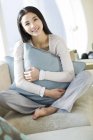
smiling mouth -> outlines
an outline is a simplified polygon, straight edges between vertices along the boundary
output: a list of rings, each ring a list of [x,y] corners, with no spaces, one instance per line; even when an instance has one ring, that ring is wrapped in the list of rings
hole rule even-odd
[[[36,32],[40,29],[39,28],[35,28],[37,29],[32,30],[32,32]]]

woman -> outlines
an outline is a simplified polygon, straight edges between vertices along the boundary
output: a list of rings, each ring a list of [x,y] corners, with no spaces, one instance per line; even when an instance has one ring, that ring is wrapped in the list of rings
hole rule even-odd
[[[19,13],[17,21],[18,25],[18,27],[22,40],[16,43],[14,53],[14,73],[16,86],[28,92],[33,93],[38,97],[39,95],[43,100],[47,97],[54,99],[50,106],[38,104],[37,102],[33,102],[33,101],[19,94],[15,91],[10,90],[6,92],[7,91],[1,93],[0,96],[1,102],[0,104],[4,107],[10,108],[19,112],[25,114],[33,113],[32,118],[34,119],[54,113],[59,109],[70,111],[76,99],[80,97],[82,92],[86,86],[86,90],[89,87],[92,82],[90,74],[86,72],[84,72],[74,80],[74,70],[72,62],[67,48],[64,40],[61,38],[51,33],[42,14],[41,13],[38,9],[34,7],[29,6],[24,8],[23,8]],[[24,62],[23,60],[24,56],[23,43],[28,43],[32,45],[33,47],[45,50],[59,57],[60,58],[63,70],[62,72],[58,72],[44,71],[44,70],[31,67],[28,71],[24,72]],[[71,82],[70,86],[67,89],[65,93],[65,90],[61,88],[51,89],[50,90],[45,87],[43,87],[39,85],[32,83],[37,80],[46,80],[60,82]],[[80,85],[82,81],[83,85]],[[77,88],[79,88],[78,92]]]

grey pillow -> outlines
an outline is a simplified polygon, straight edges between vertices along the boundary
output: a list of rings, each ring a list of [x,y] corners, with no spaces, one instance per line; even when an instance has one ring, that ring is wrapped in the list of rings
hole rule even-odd
[[[32,47],[30,44],[26,43],[24,43],[24,70],[28,70],[30,66],[33,66],[39,69],[41,69],[47,71],[59,72],[62,71],[61,61],[60,61],[59,57],[56,56],[47,51],[46,51]],[[61,82],[56,82],[45,80],[37,80],[39,81],[35,81],[34,83],[39,85],[44,86],[47,88],[51,89],[52,88],[58,88],[56,87],[63,88],[67,88],[69,84],[69,82],[67,83],[66,81],[65,83]],[[13,57],[9,56],[6,56],[6,61],[9,67],[9,68],[10,75],[11,79],[12,84],[14,80],[14,64],[13,60],[14,61]],[[73,64],[76,76],[79,72],[80,72],[84,70],[86,66],[87,65],[83,62],[79,62],[73,61]]]
[[[10,56],[6,56],[5,58],[5,62],[8,64],[9,70],[11,81],[12,84],[14,80],[14,58]],[[85,70],[86,66],[87,65],[83,62],[77,61],[73,61],[73,63],[75,74],[76,75],[80,72],[84,70]]]
[[[61,63],[60,58],[54,55],[47,51],[40,49],[38,49],[34,47],[27,43],[24,43],[24,67],[25,71],[29,69],[32,66],[37,68],[41,70],[41,69],[47,71],[57,72],[61,72],[62,71],[62,67]],[[45,80],[38,80],[34,82],[35,84],[46,87],[48,89],[61,88],[65,88],[66,90],[67,86],[68,88],[69,82],[57,82]]]

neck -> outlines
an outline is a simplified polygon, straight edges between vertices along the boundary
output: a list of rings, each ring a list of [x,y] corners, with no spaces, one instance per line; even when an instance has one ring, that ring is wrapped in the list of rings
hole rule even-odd
[[[37,37],[33,37],[32,40],[33,45],[38,48],[44,48],[48,46],[49,42],[48,35],[47,35],[44,33],[43,33]]]

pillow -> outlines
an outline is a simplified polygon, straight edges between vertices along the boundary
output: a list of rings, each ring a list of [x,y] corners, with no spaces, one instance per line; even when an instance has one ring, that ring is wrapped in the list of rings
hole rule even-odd
[[[57,72],[62,71],[61,61],[60,61],[59,57],[56,56],[47,51],[40,49],[35,48],[30,45],[31,44],[25,43],[24,44],[24,69],[27,70],[32,66],[36,67],[40,69],[42,69],[46,71],[50,71]],[[33,83],[38,84],[42,86],[46,86],[45,87],[50,89],[53,88],[59,87],[63,88],[67,88],[69,84],[69,82],[67,83],[66,81],[65,83],[61,82],[56,82],[45,80],[38,80]],[[9,70],[11,79],[11,83],[13,83],[14,79],[14,64],[13,60],[14,61],[13,57],[9,56],[6,56],[5,58],[7,63],[9,67]],[[84,70],[86,66],[87,65],[83,62],[79,62],[73,61],[74,70],[76,75],[80,72]]]
[[[40,49],[34,47],[27,43],[24,43],[24,67],[25,71],[29,69],[31,65],[32,66],[33,66],[39,69],[41,69],[47,71],[59,72],[63,70],[62,67],[61,62],[59,57],[54,55],[55,54],[51,54],[50,52]],[[68,82],[57,82],[45,80],[37,80],[39,81],[35,81],[34,83],[39,85],[44,86],[49,89],[56,88],[67,88],[70,83]],[[84,70],[86,65],[84,64],[86,63],[80,63],[73,61],[73,63],[76,76],[79,72]]]
[[[27,71],[32,66],[37,68],[40,69],[47,71],[60,72],[62,71],[62,67],[61,63],[60,58],[54,55],[47,51],[40,49],[34,47],[27,43],[24,43],[24,47],[23,45],[24,51],[24,70]],[[32,82],[38,85],[46,87],[48,89],[61,88],[65,88],[66,90],[67,86],[68,88],[69,82],[57,82],[45,80],[39,80]]]
[[[9,70],[11,81],[12,84],[14,80],[14,58],[11,56],[6,56],[5,58],[5,62],[8,64]],[[84,70],[85,70],[86,66],[87,65],[83,62],[77,61],[73,61],[73,63],[75,74],[76,75],[80,72]]]
[[[5,59],[5,61],[8,65],[9,71],[11,82],[12,84],[14,81],[14,58],[11,56],[6,56]]]
[[[9,124],[8,123],[6,120],[0,117],[0,140],[30,140],[22,133],[21,133],[15,128],[11,125]]]

